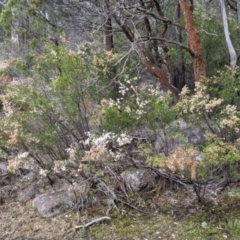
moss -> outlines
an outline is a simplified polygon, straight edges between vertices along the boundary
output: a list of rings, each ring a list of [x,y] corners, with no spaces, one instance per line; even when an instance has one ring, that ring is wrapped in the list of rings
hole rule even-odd
[[[217,239],[226,239],[224,238],[235,240],[239,239],[240,231],[240,220],[239,215],[240,211],[238,199],[224,195],[219,196],[218,203],[216,204],[210,201],[204,203],[192,202],[190,207],[184,207],[179,203],[182,201],[184,193],[175,195],[179,197],[179,201],[172,205],[165,201],[155,207],[157,208],[161,204],[161,210],[158,216],[151,217],[146,215],[143,215],[136,211],[131,209],[110,212],[111,218],[110,222],[92,226],[84,231],[78,233],[82,238],[88,236],[88,239],[104,240],[138,239],[177,239],[192,239],[196,240]],[[201,227],[202,222],[207,222],[207,227],[205,228]],[[149,207],[149,203],[145,205]],[[164,203],[165,205],[165,209],[163,209]]]
[[[19,206],[16,202],[7,206],[3,205],[0,206],[1,214],[0,219],[4,223],[2,228],[4,232],[16,229],[15,233],[15,237],[19,239],[24,235],[26,239],[35,236],[41,239],[63,239],[67,240],[82,239],[100,240],[151,239],[176,239],[183,240],[192,239],[196,240],[219,239],[226,239],[235,240],[239,239],[240,233],[240,205],[239,198],[230,196],[223,194],[217,197],[216,202],[210,201],[203,203],[183,201],[185,195],[185,200],[188,200],[186,193],[166,193],[154,198],[149,195],[149,201],[145,201],[145,207],[143,210],[159,214],[155,216],[144,215],[135,210],[119,204],[119,210],[110,211],[111,221],[107,221],[100,224],[93,225],[89,228],[83,229],[66,234],[67,231],[77,225],[81,225],[99,217],[104,216],[108,207],[90,208],[84,209],[78,213],[80,221],[78,223],[78,215],[75,210],[53,218],[41,219],[37,213],[32,209],[31,204],[21,207],[24,209],[23,214],[19,214]],[[202,222],[207,222],[205,229],[201,226]],[[151,201],[154,205],[149,205]]]

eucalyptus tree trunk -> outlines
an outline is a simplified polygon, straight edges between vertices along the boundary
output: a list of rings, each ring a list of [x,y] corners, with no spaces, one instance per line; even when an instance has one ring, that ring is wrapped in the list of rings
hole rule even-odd
[[[225,38],[227,44],[228,50],[230,57],[230,66],[232,70],[234,70],[236,66],[237,61],[237,57],[236,52],[234,48],[231,40],[229,31],[227,18],[226,9],[225,5],[224,0],[218,0],[220,1],[222,17],[223,21],[224,32]],[[237,1],[239,2],[239,0]],[[238,4],[239,7],[239,3]]]
[[[200,36],[196,27],[196,26],[193,15],[193,10],[192,1],[190,0],[177,0],[180,6],[181,10],[182,11],[185,23],[185,29],[188,36],[189,42],[190,53],[191,53],[193,60],[193,67],[195,79],[195,81],[199,81],[201,78],[206,76],[205,64],[203,60],[202,51],[200,40]]]

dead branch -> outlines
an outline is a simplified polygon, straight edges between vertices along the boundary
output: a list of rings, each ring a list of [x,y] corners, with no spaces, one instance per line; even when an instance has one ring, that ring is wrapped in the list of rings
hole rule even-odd
[[[77,230],[81,228],[86,228],[94,224],[100,223],[108,220],[111,220],[111,218],[107,216],[103,216],[103,217],[98,218],[91,221],[83,225],[76,226],[72,229],[67,232],[68,233],[73,232],[71,231]]]

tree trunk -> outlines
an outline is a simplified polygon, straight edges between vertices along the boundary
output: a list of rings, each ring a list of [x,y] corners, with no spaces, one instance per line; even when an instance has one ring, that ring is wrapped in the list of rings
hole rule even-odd
[[[193,58],[193,67],[195,79],[195,81],[199,81],[201,78],[206,76],[205,64],[204,63],[202,55],[202,52],[200,40],[200,36],[198,33],[195,23],[192,10],[192,6],[191,1],[187,0],[178,0],[178,2],[182,11],[185,23],[185,29],[187,33],[189,41],[189,47],[191,51],[191,54]]]
[[[222,0],[218,0],[220,1],[222,16],[223,21],[224,33],[228,49],[228,50],[230,57],[230,66],[232,70],[234,70],[236,66],[237,60],[237,56],[234,48],[231,41],[230,36],[228,25],[226,10],[224,1]]]

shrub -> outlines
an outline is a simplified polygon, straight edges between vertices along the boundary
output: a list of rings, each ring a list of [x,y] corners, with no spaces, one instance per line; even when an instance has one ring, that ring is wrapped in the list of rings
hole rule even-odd
[[[240,117],[239,108],[239,88],[238,84],[239,80],[239,70],[231,71],[229,69],[224,72],[219,72],[219,77],[207,78],[197,83],[194,94],[185,86],[180,95],[180,99],[175,108],[177,112],[178,118],[184,118],[187,122],[205,129],[206,137],[207,141],[196,149],[192,146],[183,142],[175,151],[168,156],[161,154],[152,154],[147,157],[149,164],[163,168],[168,171],[176,173],[188,178],[206,180],[213,178],[223,178],[227,181],[239,177],[239,163],[240,159],[239,136]]]
[[[238,82],[239,80],[237,72],[233,72],[229,70],[225,72],[220,72],[219,77],[208,78],[204,79],[200,82],[196,83],[196,87],[194,95],[185,87],[180,95],[180,100],[177,106],[179,116],[192,121],[206,128],[211,132],[225,139],[225,141],[235,141],[238,137],[240,121],[240,114],[238,110],[240,101],[239,92]]]
[[[176,119],[176,112],[173,106],[171,109],[171,98],[170,94],[162,95],[161,94],[159,86],[149,86],[140,88],[140,87],[132,85],[133,80],[128,80],[124,83],[120,83],[119,91],[120,97],[115,101],[112,99],[102,101],[102,110],[101,114],[102,122],[101,126],[108,131],[119,132],[127,130],[133,131],[145,126],[155,131],[164,128]]]
[[[7,86],[1,98],[5,115],[1,120],[1,146],[5,146],[12,149],[16,148],[21,152],[27,151],[40,165],[43,168],[47,167],[51,170],[55,161],[69,158],[67,150],[69,147],[77,145],[79,149],[79,157],[83,156],[85,147],[78,142],[87,138],[86,132],[90,130],[89,120],[92,114],[97,111],[97,103],[100,99],[96,92],[104,83],[98,75],[102,66],[97,66],[93,60],[94,56],[89,56],[86,60],[83,55],[72,51],[68,51],[63,47],[49,46],[46,50],[45,54],[38,56],[34,56],[31,60],[32,69],[28,69],[23,61],[15,63],[15,67],[19,69],[21,76],[26,76],[20,81],[13,81]],[[109,66],[111,60],[105,59],[106,66]],[[88,62],[92,60],[92,65]]]

